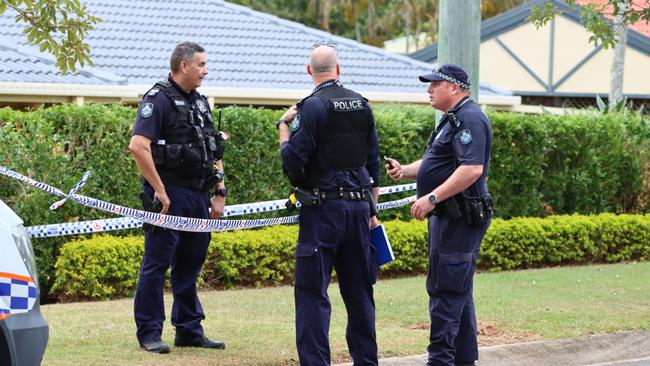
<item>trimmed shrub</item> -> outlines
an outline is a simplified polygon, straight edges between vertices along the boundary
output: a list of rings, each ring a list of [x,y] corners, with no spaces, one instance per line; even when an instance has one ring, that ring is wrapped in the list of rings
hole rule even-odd
[[[139,268],[144,252],[142,237],[129,237],[123,238],[101,235],[88,240],[70,242],[63,245],[55,266],[56,272],[56,280],[52,289],[62,301],[71,301],[83,299],[106,300],[111,298],[132,296],[137,282]]]
[[[650,259],[650,216],[601,214],[597,216],[568,215],[539,218],[495,219],[484,238],[478,268],[483,271],[495,271],[552,266],[618,262]],[[214,233],[208,252],[208,256],[201,275],[202,285],[212,288],[290,284],[293,278],[295,244],[297,237],[297,225],[270,227],[254,230]],[[56,264],[56,280],[53,291],[61,300],[96,299],[131,296],[135,288],[139,266],[143,253],[143,237],[120,238],[99,236],[94,238],[64,244]],[[408,222],[396,220],[385,223],[392,245],[396,260],[382,267],[382,276],[395,276],[427,273],[427,223],[415,220]]]
[[[640,114],[602,114],[592,111],[556,116],[546,114],[530,115],[487,111],[494,129],[494,143],[488,184],[494,197],[496,215],[502,218],[555,214],[617,212],[646,212],[650,206],[650,122]],[[62,105],[26,112],[0,109],[0,164],[30,177],[66,191],[78,181],[87,169],[94,175],[79,193],[130,207],[139,207],[139,174],[127,148],[136,109],[127,106],[90,104],[85,106]],[[231,139],[227,141],[225,158],[226,180],[231,192],[227,204],[237,204],[287,197],[290,186],[282,172],[274,123],[283,111],[246,107],[222,107],[222,129],[230,133]],[[380,155],[387,155],[406,163],[418,160],[424,152],[427,139],[434,127],[435,111],[430,107],[406,105],[377,105],[374,109],[380,144]],[[0,197],[24,219],[26,226],[90,220],[107,217],[107,213],[70,202],[53,212],[47,207],[58,198],[0,175]],[[34,239],[42,295],[47,294],[54,281],[54,265],[60,245],[69,238]],[[409,219],[408,207],[380,212],[380,220]],[[380,182],[382,186],[395,184],[383,173]],[[391,201],[414,193],[391,194]]]

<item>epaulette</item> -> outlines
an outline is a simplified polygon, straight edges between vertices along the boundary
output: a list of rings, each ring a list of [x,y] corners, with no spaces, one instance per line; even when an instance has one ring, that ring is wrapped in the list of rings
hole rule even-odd
[[[152,88],[146,93],[146,95],[152,97],[156,96],[161,89],[160,87],[169,87],[171,83],[167,80],[161,80],[157,82],[156,83]]]
[[[300,108],[301,106],[306,100],[314,95],[314,93],[311,93],[311,94],[301,100],[296,104],[297,108]]]

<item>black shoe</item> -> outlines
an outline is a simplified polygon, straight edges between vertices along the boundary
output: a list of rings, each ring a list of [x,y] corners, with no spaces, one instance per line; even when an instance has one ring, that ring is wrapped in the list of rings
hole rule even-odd
[[[475,362],[469,362],[467,363],[455,363],[455,366],[475,366]]]
[[[185,337],[180,337],[176,335],[174,343],[174,347],[196,347],[200,348],[221,349],[225,349],[225,343],[221,341],[215,341],[208,338],[204,336],[198,336],[189,338]]]
[[[170,347],[166,344],[159,340],[160,341],[154,341],[146,343],[141,345],[142,348],[148,352],[162,354],[166,354],[170,353]]]

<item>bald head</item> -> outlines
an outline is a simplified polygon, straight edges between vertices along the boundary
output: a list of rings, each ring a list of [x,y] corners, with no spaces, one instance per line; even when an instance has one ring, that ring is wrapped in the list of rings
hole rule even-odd
[[[336,66],[339,61],[337,52],[334,48],[326,46],[319,46],[312,51],[310,59],[311,72],[315,75],[328,73],[332,72],[336,72]]]

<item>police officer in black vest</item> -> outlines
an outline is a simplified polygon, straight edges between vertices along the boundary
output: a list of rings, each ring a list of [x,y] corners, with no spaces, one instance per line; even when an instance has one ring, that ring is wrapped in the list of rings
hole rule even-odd
[[[403,166],[391,158],[385,168],[393,180],[404,178],[417,180],[417,201],[412,205],[411,214],[417,219],[429,218],[429,266],[426,286],[429,296],[429,307],[431,323],[427,365],[443,365],[448,366],[473,365],[478,358],[477,329],[473,296],[473,276],[478,258],[481,241],[490,224],[492,215],[492,201],[487,189],[487,177],[492,141],[492,131],[490,121],[480,108],[470,97],[470,82],[466,72],[456,65],[448,64],[435,68],[431,73],[420,77],[420,81],[429,83],[428,91],[431,106],[446,113],[429,140],[425,153],[421,160]]]
[[[222,167],[223,141],[218,131],[214,130],[211,111],[207,99],[196,91],[207,74],[205,50],[197,43],[185,42],[176,46],[171,57],[171,73],[167,80],[156,83],[145,95],[140,105],[129,148],[143,177],[141,197],[146,208],[163,214],[204,219],[220,217],[224,209],[227,190],[224,184]],[[164,229],[147,225],[145,229],[145,250],[135,297],[134,311],[138,341],[144,350],[156,353],[169,353],[170,349],[161,339],[164,318],[163,292],[166,272],[171,265],[171,283],[173,298],[171,319],[176,331],[174,346],[225,349],[224,342],[210,340],[204,336],[201,320],[205,318],[196,290],[196,281],[207,253],[211,233],[188,232]]]
[[[336,44],[315,44],[306,70],[316,86],[312,94],[289,109],[277,123],[284,170],[301,204],[299,234],[296,250],[295,277],[296,341],[301,365],[330,365],[330,351],[328,335],[331,309],[327,291],[333,267],[337,273],[340,289],[348,314],[346,337],[350,353],[355,365],[377,365],[377,353],[373,288],[378,273],[374,250],[369,243],[369,226],[377,226],[375,203],[378,193],[379,170],[378,147],[373,115],[366,99],[343,86],[339,81],[340,69]]]

